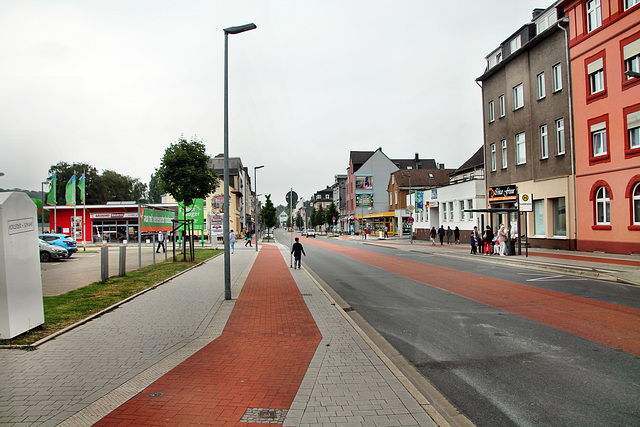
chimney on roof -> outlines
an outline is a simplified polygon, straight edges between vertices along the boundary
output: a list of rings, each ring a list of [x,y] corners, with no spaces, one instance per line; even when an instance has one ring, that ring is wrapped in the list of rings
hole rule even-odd
[[[443,163],[439,163],[438,165],[438,169],[443,170],[445,169],[445,164]]]
[[[545,10],[546,9],[535,8],[537,9],[533,9],[532,16],[532,21],[533,21],[539,17]]]
[[[419,153],[416,152],[415,155],[415,161],[417,162],[419,159]]]

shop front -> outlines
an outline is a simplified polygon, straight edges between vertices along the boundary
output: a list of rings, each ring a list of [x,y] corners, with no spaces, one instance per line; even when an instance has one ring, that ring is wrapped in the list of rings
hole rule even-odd
[[[131,203],[123,204],[90,205],[83,207],[65,206],[45,207],[50,213],[49,232],[71,235],[79,243],[138,243],[140,217],[144,215],[145,208],[172,212],[172,217],[178,213],[178,204],[171,203],[167,204],[139,205]],[[143,242],[153,238],[152,233],[143,231],[142,236]]]

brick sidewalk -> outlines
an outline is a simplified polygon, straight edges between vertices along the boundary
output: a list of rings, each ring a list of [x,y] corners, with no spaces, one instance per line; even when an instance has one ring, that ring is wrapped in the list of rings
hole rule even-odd
[[[242,419],[242,425],[252,421],[282,422],[293,400],[322,337],[278,249],[264,244],[249,275],[222,335],[115,410],[96,424],[105,426],[118,425],[163,425],[169,422],[173,425],[196,424],[237,425]]]

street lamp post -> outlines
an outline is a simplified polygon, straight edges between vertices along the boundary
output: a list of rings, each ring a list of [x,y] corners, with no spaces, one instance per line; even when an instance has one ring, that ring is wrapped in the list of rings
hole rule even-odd
[[[224,202],[223,225],[224,256],[225,284],[225,300],[231,300],[231,284],[230,261],[229,222],[229,167],[228,132],[228,34],[237,34],[257,28],[255,24],[251,23],[245,25],[234,27],[224,28],[225,39],[224,58],[224,178]]]
[[[254,192],[255,196],[254,201],[254,214],[255,224],[254,235],[256,236],[255,241],[255,249],[257,253],[258,251],[258,242],[259,238],[258,233],[258,223],[257,200],[258,196],[257,189],[257,175],[256,173],[257,169],[264,168],[264,164],[259,166],[255,166],[254,169]]]

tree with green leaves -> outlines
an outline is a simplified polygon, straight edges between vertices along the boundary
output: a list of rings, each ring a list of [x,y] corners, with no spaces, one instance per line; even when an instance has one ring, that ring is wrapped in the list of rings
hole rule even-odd
[[[331,226],[332,229],[339,217],[339,213],[336,207],[334,202],[331,202],[331,203],[326,212],[326,217],[325,219],[327,224]],[[336,218],[336,221],[333,220],[333,218]]]
[[[77,163],[71,164],[62,161],[50,167],[49,171],[49,176],[56,172],[56,204],[61,205],[65,205],[65,189],[67,182],[75,173],[77,181],[84,172],[85,176],[86,204],[89,205],[104,204],[110,201],[133,201],[142,203],[146,202],[147,192],[147,186],[136,178],[122,175],[114,171],[106,170],[100,175],[96,168],[86,163]]]
[[[188,141],[181,136],[177,142],[170,145],[165,151],[160,167],[155,171],[158,178],[160,190],[169,194],[178,202],[188,206],[192,205],[194,199],[204,198],[215,191],[218,184],[218,176],[210,165],[210,158],[205,151],[205,146],[201,141],[197,141],[193,137]]]
[[[275,227],[278,221],[276,213],[276,209],[273,204],[271,200],[271,194],[266,195],[266,199],[264,207],[260,210],[260,215],[266,227],[271,228]]]
[[[321,204],[320,205],[317,210],[316,217],[316,221],[318,226],[323,226],[326,222],[326,212],[323,208]]]
[[[297,212],[296,218],[295,222],[298,229],[300,229],[303,227],[304,223],[303,219],[300,213],[301,212]]]
[[[157,174],[152,174],[150,178],[148,194],[149,203],[161,203],[162,193],[160,189],[159,180]]]

